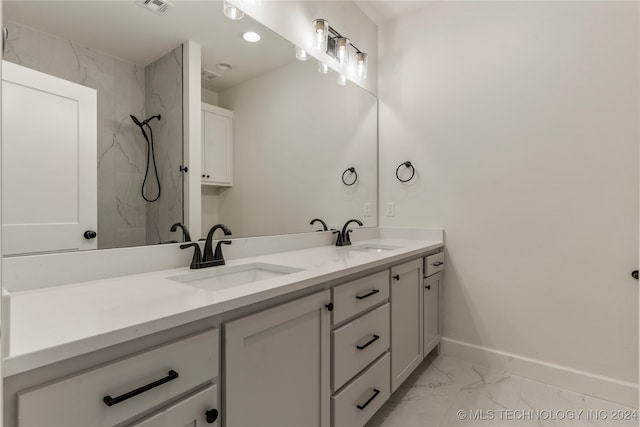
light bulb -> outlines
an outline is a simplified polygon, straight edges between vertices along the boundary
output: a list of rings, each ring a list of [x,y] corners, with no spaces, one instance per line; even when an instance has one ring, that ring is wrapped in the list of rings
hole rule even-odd
[[[368,54],[362,52],[358,52],[355,56],[356,62],[356,77],[360,80],[364,80],[367,78],[368,58]]]
[[[329,67],[327,64],[320,61],[318,61],[318,71],[322,74],[328,74],[329,72]]]
[[[335,59],[337,64],[342,67],[348,65],[348,57],[349,59],[348,51],[348,47],[350,44],[350,40],[347,38],[338,38],[335,40],[336,50],[336,55]]]
[[[344,74],[340,74],[337,81],[338,85],[345,86],[347,82],[346,76]]]
[[[224,15],[228,18],[232,20],[239,20],[243,18],[245,14],[239,9],[234,6],[225,0],[223,3],[223,9]]]
[[[303,61],[307,61],[310,57],[309,53],[303,49],[297,46],[296,47],[296,58],[299,60]]]
[[[329,30],[328,31],[329,25],[327,21],[323,19],[317,19],[313,21],[314,43],[314,48],[320,51],[325,52],[327,47],[327,38]]]

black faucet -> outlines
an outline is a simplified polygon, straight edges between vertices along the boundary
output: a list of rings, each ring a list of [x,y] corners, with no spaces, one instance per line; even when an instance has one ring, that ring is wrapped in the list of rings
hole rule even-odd
[[[322,224],[323,228],[323,230],[315,230],[318,231],[328,231],[328,227],[326,223],[321,219],[317,218],[315,218],[308,224],[312,225],[317,222],[319,222]]]
[[[192,246],[194,247],[194,255],[190,267],[192,269],[197,269],[223,265],[225,265],[225,261],[223,257],[221,246],[223,244],[229,245],[233,242],[229,240],[222,240],[218,242],[214,251],[212,247],[213,245],[213,234],[218,229],[222,229],[225,235],[230,235],[231,233],[230,229],[225,224],[216,224],[208,232],[204,248],[204,253],[201,252],[199,244],[195,242],[186,244],[180,246],[181,249],[185,249]]]
[[[348,225],[353,222],[357,223],[359,226],[363,226],[362,222],[356,219],[351,219],[344,224],[342,231],[335,230],[333,234],[339,234],[336,242],[336,246],[346,246],[351,245],[351,242],[349,234],[353,230],[348,229]]]
[[[170,229],[171,232],[176,232],[178,228],[181,228],[183,233],[183,241],[186,242],[191,242],[191,237],[188,230],[186,226],[179,222],[174,224],[173,224]]]
[[[202,263],[206,264],[205,267],[221,265],[225,264],[221,248],[222,244],[230,245],[232,242],[228,240],[222,240],[217,243],[214,253],[212,246],[213,246],[213,235],[217,229],[222,229],[225,235],[231,235],[232,233],[230,229],[224,224],[216,224],[208,232],[205,244]]]

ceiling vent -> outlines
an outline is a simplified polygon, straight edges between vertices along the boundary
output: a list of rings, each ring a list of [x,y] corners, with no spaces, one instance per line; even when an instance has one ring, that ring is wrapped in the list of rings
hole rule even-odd
[[[164,15],[173,4],[166,0],[136,0],[136,4],[159,15]]]
[[[201,72],[201,79],[203,80],[210,81],[218,77],[221,77],[221,75],[207,69],[202,69]]]

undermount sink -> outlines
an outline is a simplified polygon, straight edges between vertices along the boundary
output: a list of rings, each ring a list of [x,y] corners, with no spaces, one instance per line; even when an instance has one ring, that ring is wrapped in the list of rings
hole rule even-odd
[[[366,244],[350,247],[350,251],[364,252],[371,253],[379,253],[400,248],[400,246],[383,245]]]
[[[253,263],[244,265],[234,266],[213,267],[192,273],[169,277],[166,279],[193,286],[210,291],[214,291],[247,284],[269,279],[297,272],[302,270],[297,268],[265,263]]]

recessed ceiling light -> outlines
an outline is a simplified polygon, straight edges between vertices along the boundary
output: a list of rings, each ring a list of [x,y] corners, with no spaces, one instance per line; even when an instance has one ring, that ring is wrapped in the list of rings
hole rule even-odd
[[[254,43],[255,42],[261,41],[261,37],[258,33],[251,31],[248,32],[245,32],[242,36],[245,41]]]
[[[228,71],[232,69],[232,67],[230,64],[222,63],[218,63],[214,66],[216,66],[216,68],[222,71]]]

